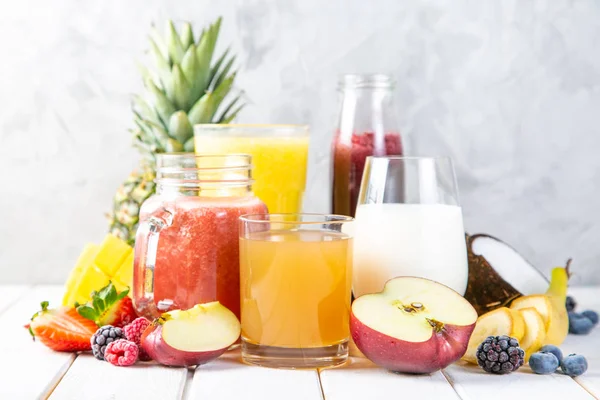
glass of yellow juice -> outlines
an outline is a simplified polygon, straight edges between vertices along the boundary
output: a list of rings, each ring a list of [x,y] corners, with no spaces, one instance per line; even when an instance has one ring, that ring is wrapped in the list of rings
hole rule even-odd
[[[252,173],[254,178],[253,191],[267,206],[270,213],[298,213],[302,211],[302,205],[306,182],[307,165],[309,144],[309,128],[305,125],[238,124],[200,124],[194,126],[195,144],[195,151],[197,155],[208,154],[227,154],[238,153],[251,155],[254,168]]]
[[[348,356],[349,324],[352,276],[353,241],[350,227],[354,219],[346,216],[314,214],[255,214],[240,217],[240,277],[242,344],[242,357],[245,362],[263,366],[281,368],[311,368],[337,365],[346,361]]]

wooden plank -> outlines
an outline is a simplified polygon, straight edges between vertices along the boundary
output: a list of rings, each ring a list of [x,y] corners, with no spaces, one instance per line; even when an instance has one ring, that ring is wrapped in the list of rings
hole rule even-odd
[[[321,400],[322,398],[317,370],[294,370],[272,369],[246,365],[241,362],[239,350],[230,352],[217,360],[208,364],[197,367],[187,398],[191,400],[227,400],[231,399],[266,400]]]
[[[600,326],[598,326],[587,335],[569,335],[561,347],[563,351],[564,355],[575,353],[584,355],[588,361],[589,367],[588,371],[582,376],[573,379],[586,390],[600,400]],[[578,304],[576,311],[582,311],[589,309],[600,312],[600,287],[574,287],[569,289],[569,294],[575,298]]]
[[[434,373],[430,375],[418,375],[396,374],[383,370],[364,358],[352,357],[348,363],[342,367],[320,370],[320,377],[325,400],[351,400],[355,399],[384,400],[393,398],[420,399],[424,400],[455,399],[459,398],[456,393],[441,372]]]
[[[528,366],[521,367],[518,372],[505,375],[496,375],[487,373],[477,366],[458,363],[445,369],[444,373],[456,391],[463,400],[475,400],[484,399],[489,400],[522,399],[535,399],[539,398],[552,399],[587,400],[594,398],[570,377],[557,373],[549,375],[539,375],[532,373]]]
[[[88,400],[105,399],[117,400],[146,399],[177,400],[181,398],[187,375],[187,368],[169,368],[151,363],[139,363],[129,367],[118,367],[96,359],[90,354],[83,354],[78,356],[50,397],[51,400],[72,400],[84,399]]]
[[[0,315],[9,308],[12,304],[16,303],[23,293],[27,290],[31,289],[31,286],[27,285],[0,285]]]
[[[0,315],[0,353],[5,360],[10,360],[10,378],[2,380],[0,387],[0,399],[18,399],[45,398],[66,371],[75,358],[74,354],[53,352],[39,343],[34,342],[24,326],[35,312],[40,309],[40,300],[49,300],[53,304],[58,304],[62,295],[62,286],[40,286],[28,289],[21,294],[20,298]]]

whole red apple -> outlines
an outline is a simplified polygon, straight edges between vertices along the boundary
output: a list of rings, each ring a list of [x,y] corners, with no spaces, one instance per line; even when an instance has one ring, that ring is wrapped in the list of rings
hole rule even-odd
[[[353,301],[350,326],[352,337],[356,345],[366,357],[376,364],[391,371],[410,373],[430,373],[446,367],[462,357],[466,350],[477,319],[477,313],[470,303],[455,291],[437,282],[422,278],[412,277],[398,277],[386,282],[383,292],[364,295]]]
[[[240,337],[240,324],[236,316],[228,309],[218,302],[197,305],[187,310],[176,310],[165,313],[153,322],[144,332],[141,338],[141,346],[152,359],[164,365],[173,366],[187,366],[204,364],[220,356]]]

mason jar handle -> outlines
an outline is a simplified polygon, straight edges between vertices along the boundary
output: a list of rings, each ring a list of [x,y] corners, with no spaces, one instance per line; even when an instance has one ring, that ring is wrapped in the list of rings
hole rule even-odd
[[[160,232],[165,228],[171,226],[173,219],[173,214],[164,207],[160,212],[151,216],[145,221],[141,223],[142,231],[146,232],[146,237],[138,238],[146,244],[142,253],[142,259],[141,266],[142,270],[143,296],[147,305],[154,313],[159,314],[169,308],[169,304],[156,305],[154,297],[155,273],[156,262]],[[165,298],[164,303],[170,300]]]

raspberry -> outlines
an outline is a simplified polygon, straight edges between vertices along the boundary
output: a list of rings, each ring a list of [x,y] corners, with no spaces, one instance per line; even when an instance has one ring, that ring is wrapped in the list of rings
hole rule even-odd
[[[112,364],[116,366],[128,366],[133,365],[136,361],[138,357],[138,346],[133,342],[124,339],[120,339],[110,343],[106,348],[104,356],[105,360]]]
[[[151,359],[141,346],[141,337],[145,329],[150,325],[150,321],[143,317],[139,317],[129,324],[124,327],[125,334],[127,339],[128,340],[135,343],[138,347],[139,351],[138,357],[140,361],[150,361]]]
[[[93,354],[96,358],[100,360],[104,360],[104,356],[106,348],[110,343],[115,341],[119,339],[124,339],[126,338],[125,334],[121,328],[116,328],[111,325],[105,325],[98,329],[95,333],[90,340]]]

